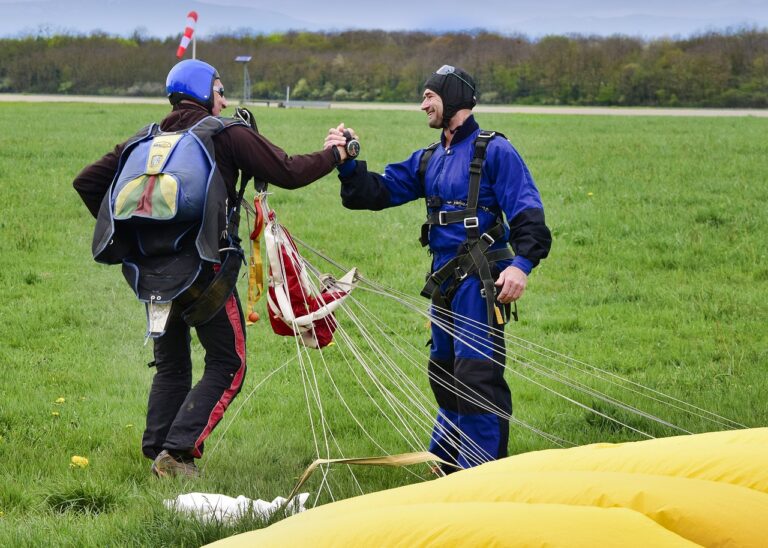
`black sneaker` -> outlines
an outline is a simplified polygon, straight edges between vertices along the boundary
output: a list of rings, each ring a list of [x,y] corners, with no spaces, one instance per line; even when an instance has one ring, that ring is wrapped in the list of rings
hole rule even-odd
[[[152,473],[159,477],[167,477],[184,476],[192,478],[199,476],[199,471],[193,460],[185,460],[180,457],[176,457],[170,454],[167,450],[163,450],[155,459],[152,464],[151,469]]]

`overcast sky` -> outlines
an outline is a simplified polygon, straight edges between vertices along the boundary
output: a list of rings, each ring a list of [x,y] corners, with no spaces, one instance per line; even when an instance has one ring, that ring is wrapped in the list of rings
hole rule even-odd
[[[291,30],[334,31],[353,29],[452,31],[484,29],[505,34],[521,33],[533,38],[544,35],[573,33],[606,35],[625,34],[650,38],[662,36],[682,37],[697,33],[743,27],[768,28],[768,0],[477,0],[438,0],[414,2],[407,0],[344,0],[337,2],[318,0],[274,0],[270,2],[234,0],[0,0],[0,36],[9,37],[31,34],[65,32],[84,34],[99,30],[110,34],[129,35],[137,30],[147,36],[173,36],[183,31],[187,12],[194,9],[200,14],[196,32],[198,37],[237,31],[268,33]]]

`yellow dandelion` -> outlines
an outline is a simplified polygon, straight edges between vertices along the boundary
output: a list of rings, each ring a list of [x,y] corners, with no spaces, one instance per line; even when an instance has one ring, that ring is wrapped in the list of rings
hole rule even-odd
[[[130,423],[125,425],[125,428],[133,428],[134,426],[134,425]]]
[[[60,413],[56,411],[54,411],[50,414],[54,417],[59,417],[60,415]]]
[[[75,468],[86,468],[89,464],[88,458],[76,455],[71,457],[70,467]]]
[[[593,192],[589,192],[588,191],[587,196],[591,197],[593,196]]]
[[[64,397],[60,397],[55,400],[56,405],[57,404],[61,404],[66,402],[64,401],[66,401]]]

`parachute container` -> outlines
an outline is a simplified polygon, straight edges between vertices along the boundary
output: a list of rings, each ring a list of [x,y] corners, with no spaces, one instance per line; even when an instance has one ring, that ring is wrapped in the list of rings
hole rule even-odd
[[[289,232],[277,222],[275,212],[269,208],[265,199],[261,199],[265,221],[264,238],[269,267],[267,301],[270,323],[274,332],[279,335],[300,337],[303,344],[310,348],[323,348],[332,342],[334,332],[337,326],[333,313],[344,301],[356,284],[357,269],[352,269],[339,279],[327,275],[321,278],[322,289],[318,290],[314,288],[306,272],[304,260],[301,256]]]

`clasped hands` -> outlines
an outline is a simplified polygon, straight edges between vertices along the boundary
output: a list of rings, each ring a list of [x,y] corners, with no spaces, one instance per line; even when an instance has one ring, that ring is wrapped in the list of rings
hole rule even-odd
[[[346,128],[343,122],[335,128],[330,128],[324,142],[323,150],[326,150],[335,147],[337,152],[338,163],[344,163],[349,157],[346,147],[347,140],[346,131],[353,139],[357,139],[357,136],[355,132],[352,128]]]

